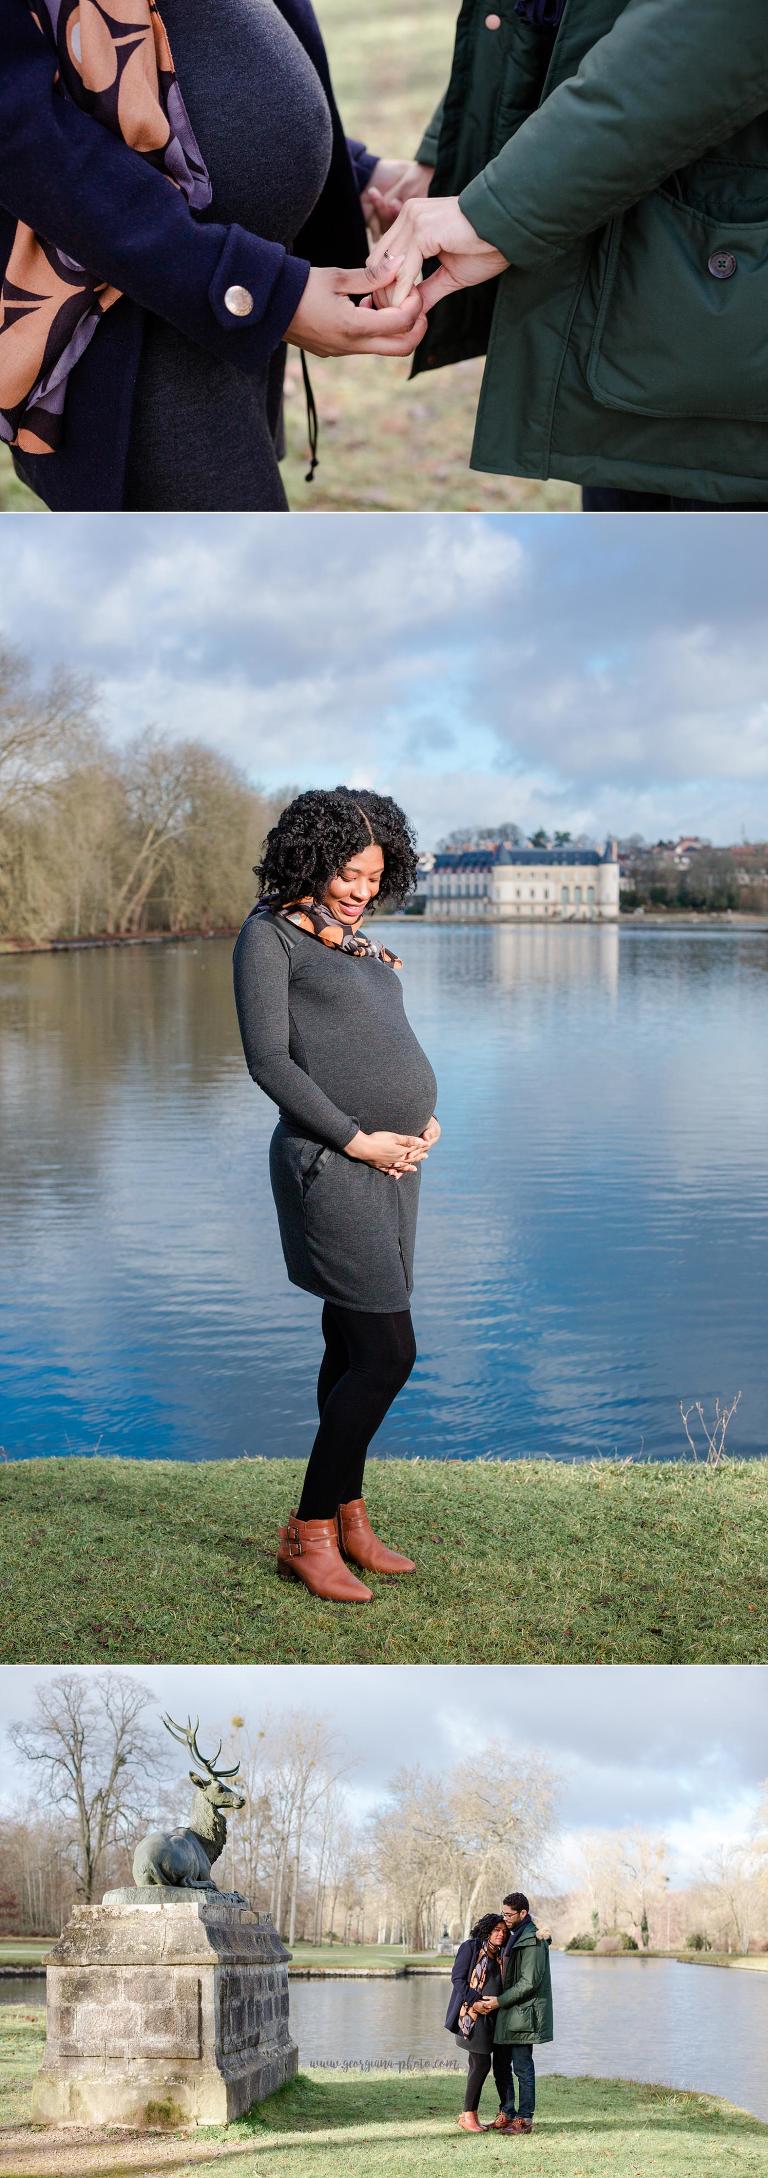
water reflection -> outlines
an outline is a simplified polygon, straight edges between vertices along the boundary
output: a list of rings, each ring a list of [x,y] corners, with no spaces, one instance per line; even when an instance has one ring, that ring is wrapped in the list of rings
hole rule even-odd
[[[411,925],[398,926],[408,1012],[438,1071],[444,1138],[425,1171],[414,1308],[421,1358],[376,1447],[385,1456],[677,1456],[685,1451],[676,1402],[743,1391],[733,1450],[764,1453],[768,1405],[762,1362],[768,1193],[766,935],[758,932],[657,933],[638,929]],[[274,1112],[245,1073],[232,1005],[228,941],[0,962],[0,1080],[4,1149],[0,1183],[2,1443],[13,1454],[101,1451],[197,1459],[252,1453],[305,1454],[314,1429],[313,1371],[319,1356],[319,1305],[285,1283],[265,1163]]]

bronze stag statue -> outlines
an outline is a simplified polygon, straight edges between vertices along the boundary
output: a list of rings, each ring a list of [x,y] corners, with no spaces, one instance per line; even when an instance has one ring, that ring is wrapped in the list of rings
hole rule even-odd
[[[166,1715],[163,1721],[171,1736],[189,1749],[204,1776],[191,1769],[189,1776],[195,1788],[188,1827],[151,1831],[137,1846],[133,1861],[133,1878],[138,1889],[153,1885],[202,1888],[217,1891],[211,1875],[211,1866],[221,1855],[227,1836],[226,1812],[244,1807],[246,1795],[226,1781],[236,1777],[241,1763],[227,1769],[217,1768],[222,1742],[211,1761],[202,1755],[197,1744],[199,1717],[193,1726],[189,1717],[185,1728]]]

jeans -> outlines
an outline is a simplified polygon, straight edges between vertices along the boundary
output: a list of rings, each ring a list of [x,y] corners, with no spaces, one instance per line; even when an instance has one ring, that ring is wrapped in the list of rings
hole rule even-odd
[[[755,502],[748,505],[728,506],[665,495],[647,494],[610,488],[597,488],[585,487],[582,492],[582,508],[584,512],[617,511],[736,512],[747,513],[766,510],[766,503]]]
[[[510,2118],[515,2116],[515,2076],[518,2089],[518,2115],[526,2119],[533,2119],[535,2107],[535,2070],[533,2050],[530,2045],[506,2044],[510,2062],[506,2097],[503,2104],[504,2114]]]

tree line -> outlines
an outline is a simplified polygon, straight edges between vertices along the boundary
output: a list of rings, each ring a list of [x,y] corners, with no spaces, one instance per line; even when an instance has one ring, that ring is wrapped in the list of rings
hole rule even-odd
[[[354,1795],[354,1758],[334,1722],[299,1712],[249,1722],[239,1715],[223,1725],[226,1760],[240,1759],[247,1804],[230,1822],[227,1846],[214,1872],[220,1887],[239,1890],[270,1916],[287,1941],[395,1943],[414,1953],[433,1951],[446,1929],[453,1944],[511,1887],[527,1889],[556,1942],[586,1948],[699,1949],[736,1954],[768,1948],[768,1797],[750,1839],[717,1851],[698,1880],[674,1884],[665,1840],[651,1832],[596,1830],[569,1847],[569,1886],[551,1887],[558,1860],[558,1777],[541,1753],[507,1743],[490,1744],[440,1774],[407,1767],[394,1772],[379,1805],[362,1819]],[[56,1934],[77,1900],[99,1899],[105,1888],[131,1881],[132,1850],[145,1828],[186,1819],[190,1788],[172,1744],[151,1722],[152,1698],[146,1688],[118,1673],[62,1673],[37,1692],[30,1718],[12,1728],[11,1738],[30,1773],[30,1803],[9,1810],[4,1821],[0,1900],[0,1935]]]
[[[175,740],[150,725],[117,746],[106,732],[96,691],[86,679],[58,670],[41,683],[22,654],[0,645],[0,939],[34,943],[99,936],[112,938],[237,928],[255,895],[251,873],[266,833],[296,788],[289,785],[272,795],[254,786],[235,764],[197,739]]]

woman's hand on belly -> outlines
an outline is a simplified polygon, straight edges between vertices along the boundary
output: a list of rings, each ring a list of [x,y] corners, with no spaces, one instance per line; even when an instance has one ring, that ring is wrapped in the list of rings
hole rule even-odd
[[[346,1146],[344,1154],[355,1160],[367,1162],[384,1173],[397,1179],[415,1170],[417,1164],[424,1160],[429,1152],[423,1136],[398,1133],[382,1130],[367,1134],[361,1129]]]
[[[366,270],[347,271],[339,268],[312,268],[299,306],[282,339],[317,356],[365,354],[411,355],[427,331],[427,319],[422,307],[419,290],[414,288],[397,307],[384,307],[374,313],[370,306],[374,289],[392,281],[395,268],[390,262],[379,276]],[[366,296],[368,308],[356,307],[353,296]]]
[[[433,1114],[423,1131],[421,1138],[429,1148],[432,1146],[440,1139],[442,1131],[440,1124]]]

